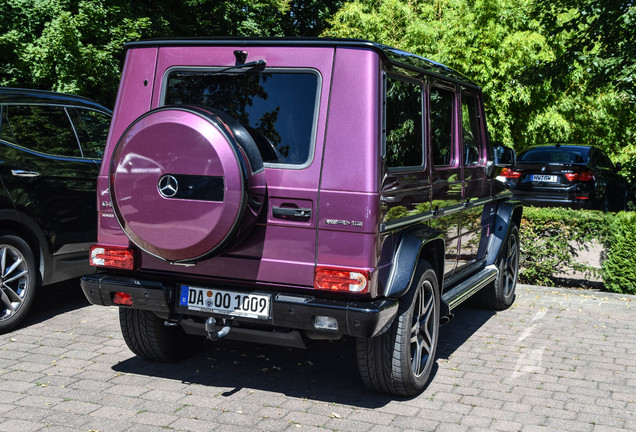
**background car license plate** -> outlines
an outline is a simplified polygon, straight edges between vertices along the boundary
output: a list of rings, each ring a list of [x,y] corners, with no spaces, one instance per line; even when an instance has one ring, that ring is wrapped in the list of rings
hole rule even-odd
[[[556,182],[557,180],[557,176],[555,175],[543,175],[535,174],[536,175],[532,175],[531,181],[541,182]]]
[[[270,303],[270,296],[263,294],[255,294],[187,286],[181,286],[180,301],[180,305],[185,306],[191,310],[222,314],[232,316],[265,319],[269,319]]]

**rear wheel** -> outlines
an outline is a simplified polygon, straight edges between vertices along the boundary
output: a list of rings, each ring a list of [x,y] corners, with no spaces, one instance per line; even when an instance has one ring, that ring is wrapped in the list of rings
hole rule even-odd
[[[179,361],[189,357],[198,349],[197,342],[203,343],[203,338],[187,335],[179,326],[169,327],[164,325],[165,320],[160,318],[150,311],[120,308],[120,324],[123,337],[130,350],[138,356],[152,361],[173,362]]]
[[[482,290],[481,296],[484,306],[497,310],[505,310],[513,304],[515,297],[516,284],[518,275],[519,257],[520,253],[519,232],[516,224],[512,223],[509,236],[502,251],[497,263],[499,274],[496,280],[491,284]]]
[[[434,365],[439,333],[440,301],[437,276],[429,263],[422,261],[418,264],[417,273],[419,277],[416,284],[401,300],[397,316],[389,329],[381,335],[373,338],[360,338],[357,342],[358,366],[363,383],[370,389],[400,396],[412,396],[422,391],[427,385]]]
[[[20,324],[27,314],[33,302],[38,282],[37,269],[32,251],[24,240],[14,235],[1,235],[0,240],[0,282],[1,286],[0,299],[0,333],[8,332]]]

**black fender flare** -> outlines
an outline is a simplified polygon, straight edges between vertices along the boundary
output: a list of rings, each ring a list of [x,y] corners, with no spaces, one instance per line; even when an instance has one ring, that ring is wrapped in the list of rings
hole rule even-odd
[[[433,230],[427,227],[417,227],[406,232],[402,235],[395,250],[393,263],[383,293],[384,297],[393,298],[399,298],[403,296],[412,285],[416,270],[418,261],[423,258],[429,262],[437,274],[439,286],[441,289],[443,280],[444,248],[444,242],[443,235],[439,231]]]
[[[493,225],[493,234],[491,238],[486,259],[486,265],[495,264],[498,260],[502,251],[503,246],[508,238],[510,233],[511,221],[515,223],[520,228],[523,206],[520,201],[507,200],[503,200],[498,202],[495,218]]]

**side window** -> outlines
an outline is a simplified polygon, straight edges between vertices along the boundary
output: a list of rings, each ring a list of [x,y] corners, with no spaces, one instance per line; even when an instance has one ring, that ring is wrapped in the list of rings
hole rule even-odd
[[[11,136],[10,142],[37,152],[65,156],[81,157],[81,152],[76,138],[68,117],[63,107],[55,106],[39,106],[35,105],[17,106],[7,105],[2,109],[6,112],[2,124],[2,129],[9,128]]]
[[[478,165],[481,159],[482,139],[480,124],[479,107],[477,98],[473,95],[462,93],[462,120],[463,142],[463,162],[465,166]]]
[[[430,93],[430,118],[431,140],[431,157],[434,165],[441,166],[451,165],[452,161],[453,133],[453,114],[454,92],[447,89],[432,87]]]
[[[608,169],[614,169],[614,166],[610,159],[603,153],[599,151],[595,151],[595,153],[597,157],[597,162],[599,166]]]
[[[68,110],[77,134],[82,150],[84,158],[102,159],[110,124],[110,116],[101,112],[86,109],[74,108],[69,108]]]
[[[15,138],[12,131],[11,126],[7,119],[8,107],[1,104],[0,109],[1,113],[0,118],[0,139],[13,143],[15,143]]]
[[[386,84],[386,102],[385,113],[386,129],[385,133],[386,139],[386,160],[388,168],[407,167],[418,167],[423,165],[423,138],[422,101],[422,87],[416,83],[388,78]]]

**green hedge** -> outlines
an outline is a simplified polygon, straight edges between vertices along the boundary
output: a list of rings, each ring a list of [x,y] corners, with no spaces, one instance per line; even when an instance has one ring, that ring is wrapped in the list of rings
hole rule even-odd
[[[607,290],[623,293],[636,294],[636,260],[632,254],[636,249],[636,213],[627,212],[613,213],[605,213],[598,211],[576,210],[560,208],[545,208],[525,207],[520,232],[521,239],[520,282],[541,285],[553,285],[555,275],[573,270],[582,272],[587,276],[600,276]],[[604,245],[601,269],[592,268],[578,261],[578,250],[588,249],[591,240]]]

